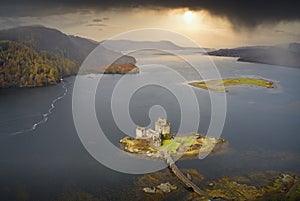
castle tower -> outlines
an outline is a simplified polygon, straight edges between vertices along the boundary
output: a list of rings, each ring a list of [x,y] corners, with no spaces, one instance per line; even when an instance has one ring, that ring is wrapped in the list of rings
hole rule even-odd
[[[170,134],[170,125],[169,121],[168,123],[166,119],[162,118],[158,118],[158,119],[155,123],[155,131],[159,132],[161,134]]]
[[[155,130],[151,129],[147,129],[146,131],[146,135],[152,144],[153,145],[157,147],[161,146],[162,140],[161,141],[161,136],[159,132]]]
[[[136,128],[136,138],[142,138],[146,137],[146,128],[138,126]]]

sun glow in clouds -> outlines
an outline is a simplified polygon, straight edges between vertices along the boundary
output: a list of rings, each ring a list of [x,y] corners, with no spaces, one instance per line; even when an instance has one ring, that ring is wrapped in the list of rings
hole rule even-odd
[[[183,15],[183,19],[187,22],[189,23],[193,21],[194,21],[195,17],[196,19],[196,14],[194,12],[190,11],[185,11]]]
[[[207,13],[203,11],[193,11],[186,8],[184,9],[177,9],[169,10],[168,13],[168,17],[164,19],[164,23],[168,28],[182,33],[187,34],[192,38],[192,34],[199,35],[199,32],[202,31],[203,27],[204,27],[206,22],[209,22],[209,20],[204,21],[202,18],[207,17]]]

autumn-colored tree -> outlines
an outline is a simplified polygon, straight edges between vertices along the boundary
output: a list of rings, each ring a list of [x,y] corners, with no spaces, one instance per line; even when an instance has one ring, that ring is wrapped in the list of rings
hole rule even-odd
[[[18,87],[35,86],[41,86],[58,83],[61,77],[75,74],[78,70],[76,63],[59,55],[44,51],[39,52],[19,42],[7,41],[0,41],[0,87],[9,87],[14,86]]]

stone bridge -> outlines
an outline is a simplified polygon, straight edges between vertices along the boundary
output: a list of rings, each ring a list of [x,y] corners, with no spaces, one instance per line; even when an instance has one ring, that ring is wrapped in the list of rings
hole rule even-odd
[[[211,199],[214,199],[204,191],[202,190],[195,184],[182,173],[176,165],[174,161],[170,155],[168,154],[166,150],[160,150],[165,158],[167,163],[172,171],[185,186],[191,189],[196,193],[201,196],[203,196],[211,200]]]

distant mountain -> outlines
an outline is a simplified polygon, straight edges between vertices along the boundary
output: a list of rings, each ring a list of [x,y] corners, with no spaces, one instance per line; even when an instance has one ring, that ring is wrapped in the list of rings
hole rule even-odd
[[[41,26],[23,26],[5,30],[0,30],[0,40],[8,40],[20,42],[39,51],[46,51],[61,55],[62,56],[76,62],[79,66],[91,51],[99,45],[98,42],[83,38],[77,36],[67,35],[57,30]],[[122,55],[113,51],[109,51],[114,55],[118,54],[118,57],[121,57]]]
[[[101,42],[104,47],[111,50],[120,51],[136,50],[145,49],[150,49],[169,50],[181,50],[185,48],[179,46],[175,44],[170,41],[142,41],[122,40],[107,40]]]
[[[42,57],[41,61],[46,58],[42,55],[53,58],[62,60],[61,61],[52,63],[54,67],[60,70],[55,79],[56,81],[60,80],[60,76],[75,75],[84,60],[90,53],[94,49],[100,44],[97,42],[80,37],[67,35],[55,29],[48,28],[41,26],[25,26],[4,30],[0,30],[0,40],[8,41],[8,47],[12,47],[14,49],[9,49],[9,53],[2,49],[1,52],[2,55],[11,54],[13,58],[18,58],[22,57],[23,60],[27,60],[19,53],[18,48],[25,49],[35,54],[33,55],[38,55]],[[124,69],[128,69],[128,65],[122,65],[117,68],[117,64],[135,64],[136,61],[134,57],[124,55],[101,47],[101,52],[106,54],[103,58],[107,59],[107,65],[114,61],[112,66],[109,72],[117,72],[124,66]],[[5,78],[5,84],[1,86],[32,86],[32,84],[26,84],[22,82],[18,83],[7,77],[15,77],[11,73],[15,71],[12,65],[13,61],[5,57],[2,57],[2,65],[7,65],[1,69],[0,74],[1,79]],[[17,66],[19,73],[24,69],[32,67],[31,63],[28,61],[25,66],[21,65],[22,69]],[[36,85],[53,84],[53,81],[46,82],[45,79],[41,84],[39,83]],[[63,73],[65,68],[67,72],[72,67],[71,73]],[[67,63],[71,65],[69,66],[62,65],[62,63],[66,64]],[[99,68],[104,66],[95,66],[95,68]],[[8,70],[8,66],[13,69]],[[115,71],[114,67],[119,70]],[[123,74],[126,70],[122,70]],[[101,65],[104,63],[101,60]],[[49,61],[43,60],[47,63]],[[34,70],[30,72],[36,72]],[[19,76],[15,76],[16,79]],[[75,64],[75,67],[72,65]],[[0,68],[4,66],[0,66]]]
[[[74,42],[78,38],[71,40],[69,36],[57,30],[40,26],[25,26],[23,27],[19,27],[6,30],[0,30],[0,40],[9,40],[23,43],[28,46],[33,48],[38,51],[48,51],[62,56],[77,62],[75,63],[80,64],[90,51],[96,47],[97,43],[87,42],[88,46],[80,47],[78,44]]]
[[[66,59],[58,55],[54,54],[44,51],[37,51],[32,48],[25,45],[19,42],[7,41],[0,41],[0,88],[11,87],[28,87],[41,86],[53,84],[59,82],[61,77],[71,75],[76,73],[78,69],[76,63],[68,59]]]
[[[230,49],[222,49],[215,51],[209,52],[208,55],[218,56],[235,57],[239,57],[238,61],[253,62],[269,64],[300,68],[300,43],[292,43],[288,44],[284,44],[275,46],[256,46],[242,47]]]

